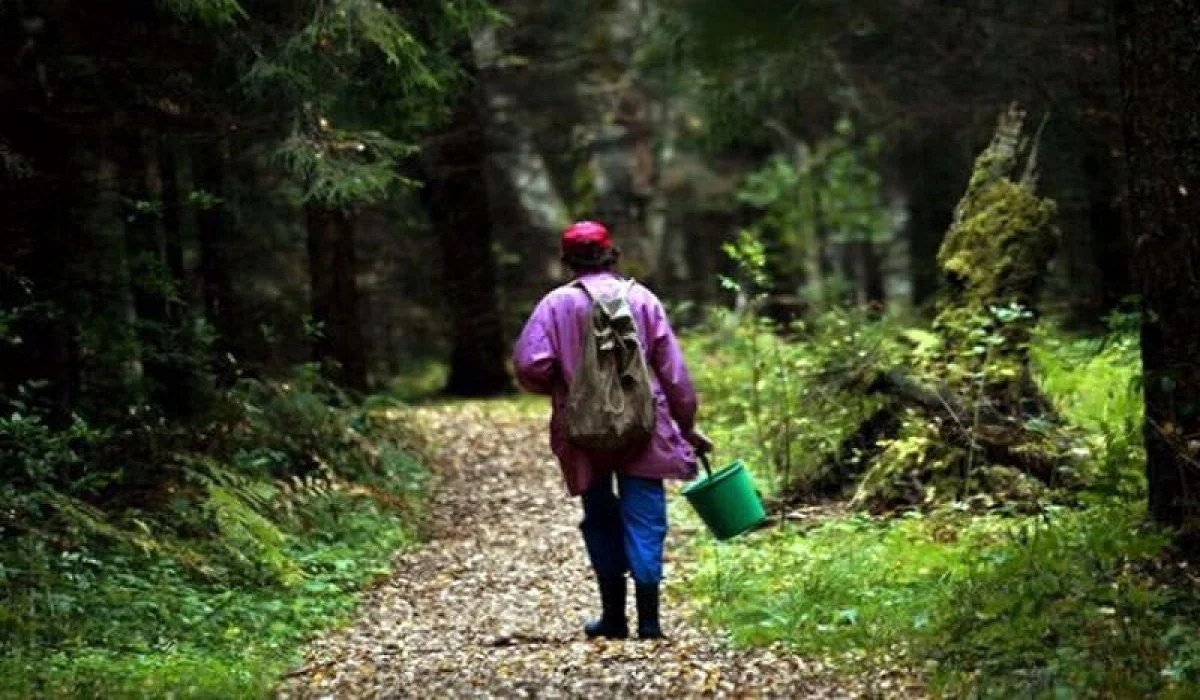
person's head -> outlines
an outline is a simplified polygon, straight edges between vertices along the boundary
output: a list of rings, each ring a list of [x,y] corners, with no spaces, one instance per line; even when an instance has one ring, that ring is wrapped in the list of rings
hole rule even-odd
[[[610,271],[615,267],[621,253],[613,243],[608,230],[603,224],[593,221],[581,221],[573,224],[563,231],[561,243],[562,261],[577,275],[591,272]]]

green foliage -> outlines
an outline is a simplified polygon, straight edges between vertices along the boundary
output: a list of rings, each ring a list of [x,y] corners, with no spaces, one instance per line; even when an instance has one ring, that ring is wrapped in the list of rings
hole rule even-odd
[[[954,219],[938,253],[937,262],[955,285],[955,304],[976,312],[997,304],[1032,305],[1047,261],[1055,251],[1059,236],[1055,221],[1057,206],[1055,202],[1036,194],[1037,134],[1031,142],[1023,134],[1024,114],[1014,106],[1000,118],[997,130],[990,144],[976,159],[966,192],[956,207]]]
[[[261,566],[269,575],[284,585],[293,585],[300,580],[299,570],[286,554],[287,537],[281,529],[263,514],[269,510],[270,499],[274,491],[268,483],[256,482],[216,466],[210,466],[208,472],[193,471],[194,479],[203,486],[206,495],[200,504],[201,510],[215,525],[217,534],[215,539],[229,556],[243,566]]]
[[[723,245],[723,252],[736,264],[743,281],[723,278],[722,285],[731,291],[742,292],[752,292],[756,297],[760,297],[768,291],[772,284],[768,268],[767,250],[760,235],[753,229],[744,229],[739,232],[735,241]],[[747,285],[749,289],[744,289],[742,285]]]
[[[687,587],[714,622],[731,627],[735,640],[746,645],[782,641],[802,653],[852,665],[904,665],[927,676],[939,690],[954,696],[1013,697],[1141,697],[1166,692],[1182,697],[1197,691],[1200,678],[1193,666],[1198,638],[1187,622],[1196,605],[1195,590],[1167,588],[1152,572],[1165,551],[1166,536],[1141,528],[1142,509],[1109,504],[1080,512],[1054,511],[1037,518],[973,517],[949,510],[884,522],[858,516],[833,520],[803,534],[782,528],[742,545],[703,544],[695,547],[701,561]]]
[[[0,587],[6,592],[0,615],[0,641],[8,652],[0,667],[0,696],[25,697],[32,689],[46,696],[113,695],[208,697],[262,696],[308,635],[343,618],[353,606],[355,589],[383,571],[393,550],[413,540],[426,478],[403,407],[381,399],[357,408],[306,365],[284,383],[245,380],[227,393],[217,422],[200,430],[196,444],[160,428],[132,435],[88,431],[82,424],[65,433],[17,415],[0,423],[0,438],[20,449],[3,455],[28,474],[27,489],[5,488],[0,528]],[[149,436],[162,444],[142,456],[158,460],[159,479],[113,502],[121,476],[110,472],[110,482],[63,480],[83,459],[106,454],[136,455],[124,441]],[[132,475],[149,473],[145,465],[127,464]]]
[[[1006,507],[1003,497],[987,502],[939,498],[936,490],[959,491],[960,470],[943,468],[957,462],[926,419],[906,415],[896,438],[884,445],[880,471],[857,475],[859,492],[873,490],[872,479],[891,479],[906,488],[921,485],[910,501],[927,507],[888,518],[818,512],[729,544],[696,539],[691,546],[697,560],[685,586],[702,611],[744,645],[783,642],[806,656],[827,658],[850,667],[904,667],[931,682],[935,690],[955,697],[1190,697],[1200,691],[1200,639],[1191,623],[1200,603],[1200,590],[1172,559],[1166,535],[1145,527],[1138,339],[1123,326],[1104,339],[1073,337],[1044,323],[1031,334],[1034,379],[1083,438],[1075,460],[1090,486],[1057,506],[1043,486],[983,464],[968,476],[980,482],[977,490],[1019,498],[1025,488],[1036,510]],[[829,393],[827,401],[788,405],[769,380],[760,384],[768,398],[763,448],[754,432],[756,411],[746,394],[756,372],[768,378],[794,366],[853,368],[871,329],[853,321],[839,329],[834,316],[786,341],[745,321],[688,338],[714,439],[758,464],[772,464],[772,452],[784,437],[804,447],[796,454],[827,453],[871,408],[850,405],[825,374],[793,376],[791,392],[810,384]],[[878,352],[886,358],[908,357],[913,365],[967,360],[972,351],[954,361],[941,336],[922,329],[892,327]],[[984,325],[975,324],[985,356],[998,322],[1026,322],[1019,308],[994,309]],[[963,379],[976,381],[987,365],[979,364]]]
[[[1100,339],[1073,337],[1044,326],[1038,330],[1031,348],[1038,384],[1052,399],[1057,409],[1073,424],[1082,427],[1091,470],[1092,490],[1113,496],[1138,499],[1145,495],[1143,428],[1144,405],[1141,384],[1142,378],[1140,351],[1137,332],[1118,326],[1112,334]]]
[[[277,31],[252,31],[247,38],[256,46],[241,86],[248,98],[264,111],[279,112],[279,121],[291,128],[276,149],[276,159],[301,185],[303,199],[331,209],[345,209],[386,200],[396,186],[413,187],[416,181],[403,175],[402,161],[416,152],[419,137],[446,118],[451,100],[463,86],[459,48],[474,29],[498,19],[488,5],[480,0],[436,0],[400,6],[362,0],[333,0],[316,4],[304,23]]]
[[[903,324],[899,319],[872,320],[854,311],[838,311],[783,329],[754,315],[713,311],[706,325],[684,339],[704,401],[704,418],[724,445],[770,476],[774,487],[805,498],[836,493],[851,485],[855,504],[878,509],[965,500],[980,507],[1074,497],[1085,485],[1088,493],[1137,495],[1143,489],[1136,337],[1124,332],[1101,341],[1069,338],[1047,326],[1033,330],[1031,315],[1020,306],[995,307],[983,314],[943,315],[937,333]],[[882,367],[899,367],[932,387],[949,387],[972,404],[959,408],[963,425],[973,426],[992,386],[1010,386],[1025,372],[1017,356],[1027,352],[1034,358],[1036,383],[1046,391],[1066,422],[1058,425],[1033,417],[1018,425],[1027,446],[1056,465],[1055,479],[1049,485],[1011,468],[987,463],[980,455],[946,445],[932,419],[912,410],[899,412],[899,434],[885,443],[869,465],[862,460],[865,444],[846,451],[842,443],[886,401],[861,390]],[[743,268],[742,277],[759,281],[762,258],[752,236],[745,234],[730,249]]]
[[[233,23],[248,16],[241,4],[238,0],[159,0],[159,4],[168,11],[186,20],[194,20],[209,27],[222,27]]]
[[[294,134],[282,144],[276,156],[288,172],[306,184],[305,197],[331,209],[347,208],[360,203],[382,201],[396,185],[415,186],[414,181],[399,174],[395,165],[401,158],[417,151],[415,146],[390,139],[376,132],[348,132],[340,130],[323,130],[316,135]]]
[[[836,456],[841,441],[881,403],[877,399],[845,389],[845,378],[856,376],[872,366],[897,358],[900,350],[890,321],[876,321],[853,309],[833,310],[810,322],[796,322],[785,328],[755,314],[773,283],[766,248],[756,230],[742,230],[735,241],[725,246],[725,252],[738,268],[738,279],[724,278],[721,284],[743,299],[741,310],[711,309],[705,324],[684,337],[685,352],[691,360],[701,396],[702,422],[713,431],[719,445],[761,473],[773,489],[812,494],[836,493],[863,468],[856,455]]]
[[[989,463],[984,449],[970,449],[966,443],[947,444],[945,429],[925,412],[904,408],[899,437],[879,444],[882,449],[859,484],[854,503],[878,510],[899,506],[962,500],[989,507],[999,502],[1035,502],[1047,498],[1058,498],[1095,482],[1095,469],[1084,460],[1092,456],[1084,430],[1060,419],[1032,398],[1034,382],[1029,376],[1028,359],[1035,318],[1031,312],[1015,303],[979,311],[961,308],[948,309],[937,315],[932,332],[911,328],[900,335],[909,347],[887,367],[901,367],[907,375],[929,388],[957,431],[989,431],[1006,439],[1012,450],[1038,465],[1051,465],[1026,472],[1009,463]],[[1114,466],[1127,472],[1130,463],[1126,460]]]
[[[301,646],[312,634],[345,620],[354,608],[356,590],[385,572],[394,550],[411,542],[411,526],[374,501],[339,495],[340,514],[321,516],[320,529],[294,539],[285,552],[304,575],[303,584],[292,586],[240,586],[217,580],[199,580],[175,560],[115,549],[82,549],[30,560],[46,562],[39,590],[26,592],[31,602],[14,593],[5,602],[7,611],[36,601],[40,625],[34,626],[26,619],[4,620],[6,655],[0,663],[0,697],[164,697],[265,697],[285,667],[297,662]]]
[[[410,180],[418,143],[447,117],[463,81],[472,31],[497,18],[482,0],[244,2],[240,0],[160,0],[93,8],[86,3],[0,10],[12,47],[32,56],[4,84],[3,93],[39,124],[37,135],[0,134],[0,180],[24,203],[11,213],[0,274],[0,641],[4,646],[0,685],[9,694],[238,697],[255,693],[309,632],[342,614],[353,599],[347,594],[411,535],[421,516],[426,475],[403,407],[380,401],[357,407],[307,365],[286,376],[286,367],[308,356],[300,320],[308,298],[300,203],[358,213],[363,205],[390,204],[410,220],[419,203],[392,199]],[[88,115],[89,137],[79,137],[80,115]]]
[[[769,246],[769,265],[778,281],[806,278],[808,297],[818,305],[828,299],[832,290],[819,288],[834,281],[821,279],[820,258],[828,253],[819,246],[844,245],[866,240],[875,243],[886,243],[891,232],[891,223],[884,205],[881,178],[873,167],[883,143],[876,137],[856,138],[852,121],[842,117],[835,126],[834,133],[813,146],[797,143],[792,154],[773,156],[759,169],[749,174],[738,194],[739,199],[761,211],[761,218],[754,226],[754,234]]]
[[[840,389],[836,380],[898,351],[887,322],[870,322],[862,312],[833,311],[810,323],[793,324],[791,340],[781,337],[771,321],[713,309],[706,326],[683,339],[703,399],[701,420],[714,434],[722,450],[741,458],[768,478],[775,489],[787,488],[806,493],[835,492],[863,467],[852,458],[843,463],[826,458],[836,451],[843,438],[879,405],[879,400]]]
[[[9,414],[0,418],[0,468],[7,477],[0,489],[0,500],[7,508],[16,508],[26,515],[32,515],[27,499],[32,497],[40,486],[51,480],[65,478],[80,486],[93,486],[98,475],[80,473],[81,455],[87,445],[98,443],[108,438],[108,432],[92,428],[77,418],[66,426],[54,427],[48,424],[46,417],[35,412],[25,413],[26,403],[19,398],[9,402]]]
[[[920,348],[913,353],[915,364],[925,377],[935,378],[968,395],[987,395],[994,397],[1004,395],[1013,402],[1020,401],[1021,378],[1025,375],[1030,335],[1036,321],[1034,314],[1027,308],[1015,303],[1004,305],[993,305],[982,309],[958,308],[943,310],[934,321],[933,328],[940,340],[939,345]]]
[[[450,369],[444,362],[426,359],[409,361],[404,371],[392,379],[388,388],[388,394],[403,402],[410,403],[430,398],[438,394],[445,385]],[[527,318],[529,314],[524,314],[521,320]]]

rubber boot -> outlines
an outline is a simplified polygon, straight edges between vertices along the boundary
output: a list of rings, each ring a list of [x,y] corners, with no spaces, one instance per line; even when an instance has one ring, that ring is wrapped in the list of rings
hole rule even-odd
[[[636,584],[635,588],[638,619],[638,639],[659,639],[664,637],[660,624],[659,613],[660,589],[659,584]]]
[[[624,576],[617,578],[610,578],[598,579],[600,593],[602,605],[602,617],[589,623],[585,627],[585,633],[590,638],[626,639],[629,635],[629,631],[626,613],[626,605],[627,585],[626,580]]]

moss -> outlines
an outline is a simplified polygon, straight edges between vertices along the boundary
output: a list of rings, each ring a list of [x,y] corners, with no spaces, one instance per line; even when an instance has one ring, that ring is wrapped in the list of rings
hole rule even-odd
[[[950,229],[938,257],[939,266],[961,284],[956,304],[979,308],[1002,303],[1028,304],[1036,291],[1057,238],[1057,231],[1053,224],[1056,207],[1052,201],[1037,197],[1026,186],[1003,179],[985,186],[967,202],[969,212]]]
[[[1049,483],[1011,466],[989,463],[981,450],[974,453],[946,442],[939,433],[938,424],[917,411],[909,411],[894,439],[879,442],[882,449],[863,472],[851,505],[877,513],[912,507],[928,507],[947,502],[963,502],[986,508],[1002,503],[1028,503],[1061,495],[1056,489],[1073,490],[1085,486],[1090,477],[1085,473],[1086,465],[1070,451],[1078,442],[1078,432],[1066,426],[1046,426],[1043,432],[1018,429],[1019,442],[1011,447],[1013,454],[1026,456],[1030,463],[1059,465]]]
[[[1036,149],[1023,135],[1024,114],[1014,108],[1002,116],[990,145],[977,157],[967,191],[958,206],[937,258],[939,267],[950,282],[948,293],[941,300],[934,327],[945,340],[942,353],[928,364],[940,380],[963,394],[975,395],[981,392],[1001,407],[1019,407],[1032,388],[1028,372],[1028,342],[1037,316],[1031,311],[1060,234],[1055,224],[1057,204],[1036,194]]]
[[[997,304],[1030,304],[1044,274],[1046,264],[1056,247],[1059,234],[1054,222],[1057,207],[1052,200],[1036,196],[1034,176],[1037,151],[1022,137],[1023,113],[1013,110],[1003,116],[991,143],[976,160],[966,193],[957,206],[953,223],[947,233],[937,258],[941,270],[952,281],[954,291],[946,301],[948,306],[981,310]]]
[[[878,512],[901,506],[927,504],[946,499],[947,495],[958,491],[949,482],[959,474],[957,467],[966,456],[965,452],[949,446],[941,441],[933,424],[914,414],[905,419],[897,437],[880,443],[884,448],[863,475],[852,502],[853,506]]]
[[[1073,452],[1080,443],[1079,433],[1061,421],[1032,378],[1029,357],[1032,332],[1038,318],[1032,307],[1058,239],[1055,202],[1036,195],[1036,148],[1023,134],[1024,114],[1014,109],[1003,115],[991,143],[977,158],[966,190],[936,260],[950,283],[940,302],[931,333],[907,333],[907,356],[893,363],[910,380],[941,400],[939,407],[919,402],[905,413],[893,440],[880,440],[859,481],[852,504],[877,512],[910,507],[925,507],[952,501],[979,507],[1040,500],[1060,488],[1078,488],[1086,479]],[[872,386],[881,373],[861,371],[849,386]],[[893,409],[913,404],[898,394]]]

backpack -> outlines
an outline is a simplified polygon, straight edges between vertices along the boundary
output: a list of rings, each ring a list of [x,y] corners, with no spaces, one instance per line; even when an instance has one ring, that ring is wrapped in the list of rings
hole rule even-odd
[[[635,282],[630,280],[615,298],[597,300],[580,280],[573,283],[585,292],[591,301],[590,320],[583,330],[582,345],[583,353],[568,393],[564,416],[567,438],[574,445],[582,449],[610,451],[638,447],[650,441],[656,426],[656,405],[635,318],[627,298]]]

